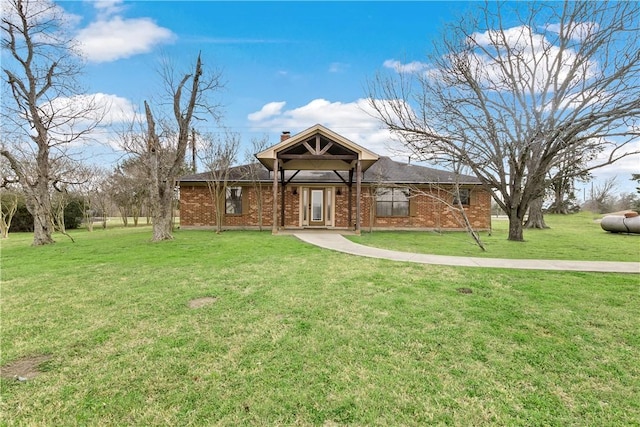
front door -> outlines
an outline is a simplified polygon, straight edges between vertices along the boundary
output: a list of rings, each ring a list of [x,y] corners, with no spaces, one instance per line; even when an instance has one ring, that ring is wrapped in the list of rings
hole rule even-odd
[[[326,211],[325,202],[325,189],[320,189],[312,188],[310,189],[309,220],[309,226],[325,226]]]

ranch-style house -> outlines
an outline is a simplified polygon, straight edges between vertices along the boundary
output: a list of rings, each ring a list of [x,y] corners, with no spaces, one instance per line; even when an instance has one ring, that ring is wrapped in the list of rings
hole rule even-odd
[[[295,135],[283,132],[279,143],[255,155],[259,163],[232,167],[228,172],[225,185],[217,204],[211,172],[198,173],[181,177],[179,181],[180,197],[180,227],[185,228],[211,228],[216,226],[216,209],[222,214],[219,218],[224,229],[256,229],[260,226],[272,229],[273,233],[288,229],[327,229],[360,231],[374,229],[419,230],[456,230],[465,228],[459,210],[460,203],[475,230],[490,230],[490,214],[491,196],[477,178],[422,166],[402,163],[380,156],[321,125],[316,125]]]

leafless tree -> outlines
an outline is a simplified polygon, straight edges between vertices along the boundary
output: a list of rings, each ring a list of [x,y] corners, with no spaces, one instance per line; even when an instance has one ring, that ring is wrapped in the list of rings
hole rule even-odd
[[[422,181],[430,184],[396,184],[389,176],[389,171],[384,162],[379,161],[372,172],[373,180],[369,195],[371,199],[369,215],[370,233],[373,229],[376,213],[380,214],[377,207],[378,197],[391,188],[405,189],[404,193],[410,201],[407,214],[411,215],[411,205],[418,197],[429,200],[432,205],[432,209],[436,216],[436,230],[440,231],[442,226],[440,216],[441,211],[445,208],[450,212],[450,217],[457,221],[461,228],[465,229],[474,242],[482,251],[486,250],[478,232],[474,228],[467,214],[462,194],[468,190],[461,182],[463,168],[460,163],[454,163],[449,166],[453,171],[454,179],[449,180],[445,183],[440,183],[438,177],[429,172],[423,174]]]
[[[529,228],[543,229],[548,228],[544,219],[543,205],[545,200],[552,196],[553,201],[549,209],[550,212],[558,214],[568,214],[571,210],[572,204],[575,199],[574,189],[576,180],[586,182],[591,178],[589,164],[595,160],[603,149],[596,144],[587,144],[583,147],[577,147],[560,153],[550,169],[544,182],[544,191],[541,191],[540,196],[532,200],[524,227]],[[581,152],[579,148],[584,148]]]
[[[81,70],[80,57],[76,55],[74,40],[65,31],[66,19],[62,9],[49,0],[7,0],[2,2],[2,48],[7,54],[2,65],[4,78],[2,112],[2,130],[5,135],[0,150],[0,154],[8,159],[25,193],[27,207],[34,219],[34,246],[54,243],[52,236],[51,184],[55,181],[61,182],[65,179],[55,165],[62,159],[70,159],[70,150],[73,144],[82,141],[99,123],[104,113],[92,98],[79,93],[77,78]]]
[[[4,239],[8,237],[9,231],[13,217],[17,211],[19,195],[15,191],[7,190],[4,188],[0,188],[0,237]]]
[[[70,202],[69,195],[66,190],[54,193],[51,203],[52,207],[52,212],[53,224],[54,230],[62,234],[67,237],[73,242],[75,243],[75,239],[67,233],[66,229],[65,218],[65,211]]]
[[[18,185],[19,181],[5,157],[0,157],[0,230],[1,238],[8,238],[9,230],[14,216],[18,209],[19,201],[23,196]]]
[[[575,192],[575,181],[586,183],[593,177],[590,172],[584,170],[580,163],[575,163],[576,156],[570,156],[560,159],[558,167],[551,170],[548,175],[549,185],[549,191],[552,195],[553,201],[548,211],[558,214],[567,214],[571,212],[576,199]]]
[[[216,233],[218,234],[222,231],[224,218],[226,211],[226,203],[227,193],[230,191],[229,186],[233,184],[229,179],[232,165],[236,162],[240,143],[240,138],[239,134],[228,131],[223,136],[213,135],[205,135],[203,139],[204,147],[202,151],[202,161],[209,176],[207,183],[215,207]]]
[[[604,154],[585,168],[592,170],[636,153],[631,146],[640,136],[640,95],[639,4],[635,2],[584,2],[542,3],[531,2],[516,4],[517,10],[508,15],[520,21],[503,20],[508,3],[486,4],[479,17],[468,15],[446,28],[442,41],[436,44],[433,55],[421,71],[413,74],[399,68],[396,75],[389,77],[378,76],[370,85],[370,102],[376,113],[388,128],[398,134],[412,151],[440,159],[458,159],[472,171],[492,193],[495,201],[509,217],[509,240],[523,241],[523,219],[531,203],[543,193],[546,175],[567,152],[599,150]]]
[[[142,214],[144,207],[149,204],[149,177],[144,158],[133,156],[122,161],[115,167],[113,172],[110,176],[108,187],[112,199],[117,205],[123,219],[124,225],[128,225],[128,217],[131,216],[136,227],[139,223],[139,219]]]
[[[95,178],[97,182],[97,187],[93,195],[93,200],[92,204],[100,215],[102,229],[107,229],[107,222],[110,215],[110,211],[112,207],[112,201],[109,192],[109,175],[107,171],[103,169],[97,169]]]
[[[106,169],[96,166],[92,167],[84,167],[82,171],[86,178],[75,189],[82,201],[83,221],[88,232],[93,232],[93,221],[96,212],[96,208],[100,205],[100,197],[106,193],[103,188],[107,174]],[[106,226],[103,218],[103,228]]]
[[[631,180],[636,182],[639,185],[636,187],[636,191],[639,195],[640,193],[640,173],[636,174],[637,173],[633,173],[631,176]]]
[[[590,191],[590,199],[585,202],[584,208],[591,211],[599,213],[605,213],[613,208],[615,201],[615,194],[617,186],[616,177],[610,177],[599,183],[593,184]]]
[[[258,161],[254,155],[266,149],[268,145],[268,136],[265,135],[261,138],[253,138],[251,141],[251,146],[245,153],[245,161],[247,165],[247,174],[252,183],[252,187],[255,193],[258,224],[259,230],[263,231],[263,187],[260,181],[261,176],[260,172],[264,170],[263,165]]]
[[[175,128],[175,132],[161,132],[150,104],[145,100],[146,136],[146,151],[145,155],[150,179],[149,199],[153,225],[153,241],[173,239],[172,233],[176,180],[185,170],[185,156],[190,140],[190,132],[196,120],[208,118],[215,120],[219,120],[219,106],[213,103],[211,98],[222,86],[220,73],[212,69],[206,74],[199,55],[192,71],[177,79],[175,68],[166,60],[161,72],[164,86],[170,99],[171,109],[171,119],[163,122],[164,130]],[[167,159],[166,168],[161,167],[163,155]]]
[[[16,189],[17,178],[11,169],[7,161],[4,157],[0,157],[0,234],[1,238],[7,238],[13,217],[17,211],[18,205],[19,195]]]

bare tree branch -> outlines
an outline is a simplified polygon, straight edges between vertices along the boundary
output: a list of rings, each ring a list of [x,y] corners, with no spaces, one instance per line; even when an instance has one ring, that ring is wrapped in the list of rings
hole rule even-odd
[[[0,154],[8,160],[25,194],[27,207],[34,218],[34,245],[52,244],[52,209],[51,194],[54,182],[66,182],[65,171],[59,166],[73,161],[71,150],[73,143],[83,141],[102,119],[103,112],[91,98],[79,94],[77,78],[81,70],[81,62],[75,51],[76,42],[66,34],[64,11],[53,2],[46,0],[8,0],[2,3],[2,48],[8,52],[7,59],[1,66],[6,83],[2,90],[11,94],[5,98],[12,101],[2,103],[2,144]]]
[[[519,10],[527,6],[527,13],[517,13],[520,22],[505,24],[501,10],[510,4],[485,5],[479,16],[467,16],[447,28],[423,72],[411,74],[402,72],[388,77],[377,76],[369,86],[370,103],[377,115],[389,129],[399,135],[411,151],[431,160],[459,160],[472,171],[492,193],[495,201],[510,218],[509,240],[523,240],[522,223],[530,204],[544,192],[547,174],[571,153],[586,157],[598,151],[602,155],[570,173],[578,175],[639,153],[633,145],[639,141],[640,117],[640,97],[639,4],[634,2],[566,2],[562,5],[532,2],[518,5]],[[543,15],[546,22],[537,21]]]

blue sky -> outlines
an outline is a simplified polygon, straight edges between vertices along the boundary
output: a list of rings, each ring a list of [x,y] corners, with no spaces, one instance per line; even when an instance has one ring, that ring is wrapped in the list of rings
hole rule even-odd
[[[56,2],[73,16],[74,30],[85,49],[87,60],[85,80],[87,93],[103,93],[125,117],[141,111],[144,100],[152,100],[163,87],[157,71],[161,55],[169,56],[176,64],[193,63],[200,51],[205,65],[221,69],[226,86],[220,94],[224,116],[222,124],[241,135],[243,143],[248,145],[252,137],[267,136],[275,144],[281,131],[298,132],[318,122],[380,154],[392,154],[393,143],[388,132],[380,128],[380,124],[366,113],[367,80],[373,78],[377,72],[390,72],[394,64],[404,66],[424,61],[431,44],[441,33],[444,24],[469,11],[482,7],[484,3],[470,2],[227,2],[204,1],[62,1]],[[600,179],[621,172],[618,181],[627,192],[632,190],[628,178],[631,170],[638,171],[638,156],[597,174]],[[213,132],[221,130],[213,123],[204,127]],[[105,162],[114,159],[106,155]]]
[[[284,122],[248,119],[271,103],[283,103],[281,113],[304,107],[321,109],[333,103],[332,115],[342,112],[349,107],[335,103],[350,104],[366,97],[366,82],[384,67],[384,62],[392,59],[404,62],[407,58],[422,59],[431,40],[438,32],[440,25],[468,4],[452,2],[278,2],[140,1],[132,2],[58,2],[68,11],[81,17],[78,24],[81,41],[91,38],[91,50],[86,51],[89,61],[87,71],[88,92],[99,92],[123,97],[140,107],[143,100],[153,96],[161,86],[156,70],[160,54],[167,55],[177,62],[192,63],[200,50],[206,65],[220,67],[227,87],[220,95],[224,105],[225,125],[247,138],[267,132],[274,137],[282,130],[300,131],[322,120],[334,128],[344,125],[308,111],[304,114],[314,122],[300,120],[299,124],[281,129],[273,127]],[[125,47],[134,39],[140,47],[136,53]],[[147,24],[146,31],[139,30],[141,19]],[[100,42],[96,39],[108,36],[115,40]],[[120,54],[112,45],[122,45]],[[102,23],[100,34],[97,23]]]

